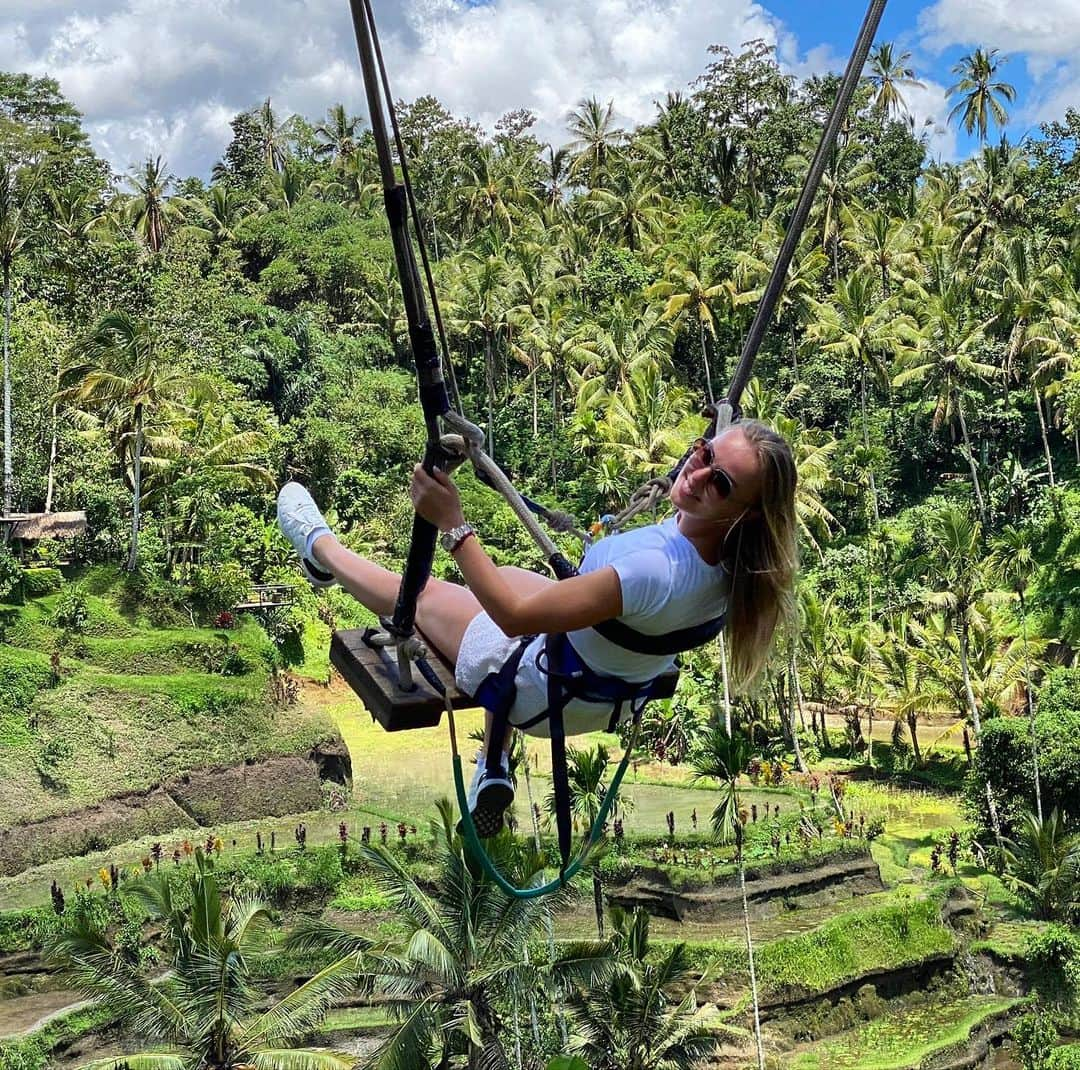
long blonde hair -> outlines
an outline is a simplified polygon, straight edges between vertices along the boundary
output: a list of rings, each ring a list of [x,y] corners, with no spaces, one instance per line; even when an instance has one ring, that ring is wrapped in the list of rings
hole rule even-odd
[[[731,577],[726,629],[731,653],[731,671],[735,687],[742,689],[749,685],[765,665],[777,626],[794,615],[794,580],[798,565],[795,504],[797,475],[791,448],[785,439],[769,426],[756,420],[744,420],[735,425],[753,446],[761,467],[762,483],[760,508],[739,518],[726,535],[722,559]]]

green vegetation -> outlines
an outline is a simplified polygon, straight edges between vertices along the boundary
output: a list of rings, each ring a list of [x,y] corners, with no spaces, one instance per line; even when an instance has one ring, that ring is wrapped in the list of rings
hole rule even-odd
[[[81,511],[87,522],[0,545],[0,840],[6,871],[65,855],[2,884],[6,902],[34,909],[0,916],[0,953],[26,954],[48,939],[89,989],[106,984],[117,1011],[144,1013],[139,1029],[211,1063],[252,1062],[259,1046],[303,1044],[309,1031],[387,1028],[374,1068],[518,1064],[531,1070],[580,1050],[590,1066],[687,1065],[724,1019],[724,1040],[763,1068],[771,1024],[750,1019],[758,1001],[814,998],[880,970],[921,969],[983,952],[1039,996],[1020,1038],[1042,1060],[1052,1032],[1076,1025],[1080,705],[1073,653],[1080,645],[1080,175],[1076,110],[1012,143],[987,141],[1014,98],[995,49],[979,46],[956,63],[952,118],[984,143],[970,160],[931,164],[903,101],[918,79],[907,52],[880,41],[829,164],[742,406],[790,440],[798,466],[799,616],[748,693],[729,696],[725,645],[692,653],[674,701],[648,710],[608,852],[594,861],[592,914],[604,935],[604,889],[658,866],[682,894],[714,879],[740,882],[871,851],[891,892],[853,903],[842,895],[782,914],[704,923],[699,940],[651,941],[645,916],[618,917],[607,939],[571,947],[546,940],[551,909],[572,938],[593,925],[565,897],[529,906],[508,902],[470,867],[445,806],[428,837],[433,801],[451,787],[445,733],[382,734],[331,679],[329,632],[371,621],[342,590],[307,590],[274,520],[274,488],[291,476],[307,482],[346,545],[393,568],[405,559],[412,516],[406,486],[425,439],[369,131],[339,103],[320,121],[277,113],[270,100],[237,115],[210,180],[172,175],[161,156],[121,177],[94,153],[76,110],[51,79],[0,73],[0,265],[4,294],[3,513]],[[785,74],[769,45],[713,49],[702,75],[633,130],[619,128],[616,102],[582,101],[567,119],[566,144],[540,145],[530,112],[509,113],[489,132],[424,96],[400,109],[464,411],[483,423],[489,450],[523,491],[590,524],[675,462],[701,429],[701,400],[721,391],[774,256],[837,82]],[[957,997],[885,1005],[874,1020],[791,1055],[792,1067],[903,1067],[962,1042],[979,1023],[1014,1006],[957,976],[939,982]],[[226,823],[221,803],[151,790],[164,779],[310,749],[337,721],[354,761],[353,792],[316,786],[294,805],[284,777],[257,804],[290,817]],[[543,567],[506,506],[461,469],[463,507],[497,564]],[[614,738],[590,739],[575,766],[579,827],[597,810]],[[522,791],[498,858],[526,880],[554,861],[531,851],[529,801]],[[60,1032],[5,1044],[3,1070],[39,1070]],[[63,814],[143,791],[105,833]],[[13,822],[59,817],[57,842],[6,831]],[[283,604],[241,614],[253,588],[289,587]],[[286,1051],[264,1064],[337,1066],[344,1057]],[[723,1006],[706,1022],[695,1001],[707,969]],[[530,772],[542,819],[549,759],[533,747]],[[347,989],[383,1003],[319,1018]],[[941,897],[957,884],[975,896],[954,906],[956,929],[942,920]],[[270,915],[254,896],[283,913],[263,946],[246,939]],[[207,1013],[198,981],[213,974],[223,999]],[[163,992],[185,1004],[183,1023],[162,1011]],[[434,573],[454,579],[454,564],[440,552]],[[239,802],[259,797],[246,773]]]
[[[971,996],[946,1003],[929,1002],[885,1019],[875,1020],[814,1046],[813,1050],[796,1055],[784,1064],[791,1070],[900,1070],[919,1065],[930,1055],[963,1043],[978,1025],[1012,1007],[1017,1000],[997,997]]]

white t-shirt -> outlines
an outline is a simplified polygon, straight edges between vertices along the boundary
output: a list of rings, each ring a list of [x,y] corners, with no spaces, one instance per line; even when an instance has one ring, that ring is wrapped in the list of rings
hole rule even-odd
[[[722,564],[708,565],[693,545],[678,529],[676,516],[664,521],[604,538],[588,549],[579,571],[583,574],[611,565],[620,578],[623,610],[619,620],[637,631],[655,636],[701,624],[725,613],[729,589],[728,576]],[[607,640],[590,627],[568,633],[571,644],[589,667],[600,674],[615,676],[630,682],[642,682],[665,672],[674,665],[675,656],[646,655],[629,651]]]

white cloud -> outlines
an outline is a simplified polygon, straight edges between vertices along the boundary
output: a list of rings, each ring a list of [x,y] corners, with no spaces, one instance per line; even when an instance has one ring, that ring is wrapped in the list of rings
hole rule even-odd
[[[1014,140],[1039,122],[1063,117],[1067,107],[1077,107],[1080,102],[1080,65],[1075,58],[1080,48],[1080,7],[1075,0],[1043,0],[1039,3],[1018,4],[1011,0],[937,0],[919,15],[919,25],[925,47],[939,52],[951,46],[999,48],[1004,54],[1014,57],[1021,54],[1033,87],[1009,124]],[[1009,81],[1009,69],[1008,65],[1001,71],[1002,79]]]
[[[1074,0],[1042,0],[1038,3],[1018,4],[1013,0],[938,0],[920,14],[919,24],[928,46],[939,49],[955,44],[998,47],[1004,50],[1065,58],[1075,53],[1080,46],[1080,9]]]
[[[166,155],[173,172],[205,174],[228,142],[228,118],[270,96],[281,113],[299,112],[315,120],[340,99],[355,113],[366,114],[347,5],[338,0],[186,0],[83,0],[77,5],[49,0],[0,0],[0,68],[52,76],[85,116],[87,129],[97,146],[120,171],[152,153]],[[433,93],[456,114],[467,115],[489,128],[507,110],[524,106],[538,113],[538,136],[563,140],[565,115],[584,96],[613,99],[624,123],[647,121],[667,91],[683,89],[708,63],[707,46],[715,42],[735,47],[756,36],[776,42],[781,27],[755,0],[566,0],[500,0],[476,5],[463,0],[380,0],[377,15],[396,96],[407,99]],[[798,54],[789,38],[784,49],[794,59]]]
[[[906,106],[914,121],[913,129],[916,136],[926,136],[928,158],[942,162],[953,162],[958,158],[956,130],[946,122],[950,106],[947,99],[945,86],[922,77],[922,87],[902,87],[901,92]]]

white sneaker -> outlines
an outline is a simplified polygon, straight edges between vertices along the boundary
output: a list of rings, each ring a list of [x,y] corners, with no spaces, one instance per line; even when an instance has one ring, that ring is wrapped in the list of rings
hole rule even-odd
[[[505,810],[513,803],[514,789],[509,774],[506,754],[501,757],[501,772],[488,771],[485,754],[482,750],[477,755],[476,769],[467,797],[470,813],[478,835],[483,838],[492,837],[502,830]]]
[[[311,548],[316,537],[333,533],[308,491],[299,482],[291,481],[282,486],[277,499],[277,519],[282,532],[295,549],[300,561],[301,571],[312,586],[321,588],[333,586],[336,582],[335,576],[315,564]]]

